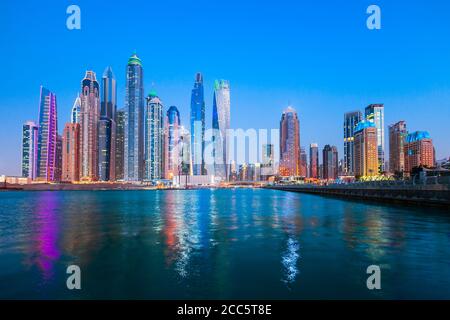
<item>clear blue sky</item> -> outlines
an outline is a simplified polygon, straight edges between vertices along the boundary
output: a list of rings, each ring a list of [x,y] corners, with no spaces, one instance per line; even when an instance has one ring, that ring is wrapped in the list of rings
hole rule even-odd
[[[231,123],[234,128],[277,128],[282,110],[290,103],[297,109],[301,123],[301,144],[305,146],[312,142],[337,145],[342,158],[342,125],[344,112],[363,108],[370,103],[385,103],[386,125],[405,119],[410,130],[428,130],[435,142],[438,158],[449,157],[450,150],[450,2],[445,0],[388,0],[340,0],[217,1],[211,0],[184,1],[161,0],[107,1],[65,0],[51,1],[21,1],[3,0],[0,8],[1,74],[0,107],[0,174],[20,175],[21,125],[26,120],[37,120],[38,112],[39,86],[44,85],[57,94],[60,132],[69,119],[70,109],[78,91],[86,69],[93,69],[100,77],[106,66],[111,65],[117,78],[119,107],[123,106],[125,89],[125,68],[128,57],[136,50],[144,63],[146,93],[154,86],[166,106],[175,105],[179,107],[183,123],[188,125],[190,93],[196,71],[202,71],[206,83],[207,125],[211,122],[213,81],[217,78],[229,79],[231,86]],[[380,5],[382,12],[382,30],[372,32],[366,28],[366,8],[371,4]],[[82,17],[82,30],[69,31],[66,27],[66,8],[71,4],[80,5]]]

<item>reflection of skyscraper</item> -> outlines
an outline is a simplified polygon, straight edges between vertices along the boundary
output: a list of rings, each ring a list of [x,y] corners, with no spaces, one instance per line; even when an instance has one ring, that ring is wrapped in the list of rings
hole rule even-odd
[[[117,98],[116,95],[116,81],[113,73],[111,67],[107,67],[102,78],[102,86],[101,117],[99,123],[99,178],[103,181],[115,180],[115,155],[116,125]]]
[[[377,134],[377,129],[374,123],[369,121],[361,121],[355,129],[354,151],[355,163],[355,177],[370,176],[374,176],[378,175],[378,157]]]
[[[318,144],[316,143],[312,143],[310,146],[310,178],[315,178],[315,179],[319,178],[319,153]]]
[[[36,179],[36,170],[37,152],[38,130],[38,126],[33,121],[28,121],[23,125],[22,136],[22,177],[27,177],[32,179]]]
[[[411,173],[412,169],[420,166],[429,168],[434,167],[435,163],[434,150],[433,142],[428,132],[426,131],[417,131],[407,135],[405,142],[404,148],[405,160],[405,171]]]
[[[191,97],[190,123],[191,131],[191,141],[193,170],[193,175],[200,175],[205,174],[205,164],[204,157],[205,143],[204,139],[205,133],[205,105],[204,98],[203,77],[201,73],[197,73]]]
[[[144,141],[143,137],[144,113],[144,100],[143,69],[141,61],[135,53],[128,60],[126,80],[126,96],[125,101],[126,115],[125,126],[124,179],[127,181],[141,181],[143,176]]]
[[[229,82],[225,80],[216,81],[215,80],[215,85],[213,103],[213,110],[212,127],[214,131],[214,135],[213,139],[214,143],[214,167],[215,175],[223,180],[228,180],[228,151],[227,130],[230,129],[230,89]]]
[[[44,181],[55,181],[56,152],[57,142],[57,110],[56,95],[51,92],[47,89],[41,86],[39,118],[38,141],[37,166],[36,170],[37,172],[37,179]]]
[[[300,129],[298,116],[296,110],[289,106],[283,113],[280,124],[280,165],[279,172],[281,176],[296,176],[300,174]]]
[[[355,111],[344,114],[344,173],[350,175],[354,175],[354,156],[353,152],[354,148],[354,131],[356,126],[362,119],[362,115],[360,111]]]
[[[124,180],[124,157],[125,135],[125,121],[126,117],[125,113],[125,109],[122,109],[116,112],[116,128],[115,151],[115,180]]]
[[[100,92],[99,83],[97,82],[96,75],[93,71],[87,71],[81,85],[82,89],[81,97],[80,130],[80,163],[80,179],[87,181],[94,181],[98,179],[98,129],[100,105]]]
[[[389,171],[392,173],[400,173],[404,171],[405,167],[404,143],[407,135],[406,122],[404,121],[399,121],[393,125],[389,126]]]
[[[181,151],[180,148],[180,115],[178,110],[175,106],[171,106],[167,111],[166,115],[165,126],[165,139],[164,150],[165,154],[164,159],[164,175],[166,179],[171,179],[180,173],[181,169],[179,166],[181,161],[180,156]]]
[[[378,166],[379,168],[377,173],[381,173],[385,171],[385,145],[384,122],[384,104],[372,104],[367,106],[365,110],[365,119],[373,123],[374,123],[377,130]]]
[[[79,95],[78,93],[76,100],[75,98],[74,104],[71,111],[71,123],[79,123],[80,114],[81,110],[81,100]]]
[[[338,152],[336,147],[335,146],[325,145],[324,149],[323,150],[323,178],[329,180],[333,180],[337,179],[338,175]]]
[[[62,138],[63,139],[62,162],[62,181],[72,182],[73,181],[79,181],[79,166],[80,162],[79,159],[80,131],[80,127],[78,123],[67,123],[65,126]]]
[[[164,161],[164,135],[163,112],[163,107],[162,102],[154,91],[148,95],[145,110],[144,141],[144,153],[145,169],[144,180],[149,181],[163,178]]]

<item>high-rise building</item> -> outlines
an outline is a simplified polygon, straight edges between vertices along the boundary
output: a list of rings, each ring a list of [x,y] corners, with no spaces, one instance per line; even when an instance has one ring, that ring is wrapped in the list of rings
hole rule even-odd
[[[370,122],[374,123],[377,130],[377,135],[378,169],[378,173],[382,173],[385,172],[385,141],[384,118],[384,104],[372,104],[367,106],[365,110],[365,119]]]
[[[404,146],[405,164],[405,171],[411,174],[413,168],[420,167],[424,167],[431,168],[435,166],[435,158],[433,142],[430,135],[427,131],[417,131],[407,135]]]
[[[296,176],[300,175],[300,127],[297,112],[292,107],[288,107],[283,113],[280,123],[280,159],[279,174],[282,176]]]
[[[101,98],[101,112],[99,124],[99,179],[103,181],[115,180],[115,151],[116,129],[117,96],[116,90],[116,81],[111,67],[107,67],[102,77]]]
[[[22,135],[22,176],[23,177],[31,178],[33,181],[36,177],[36,163],[37,159],[38,131],[38,127],[36,123],[32,121],[29,121],[23,124]]]
[[[355,176],[358,178],[365,176],[377,176],[379,172],[377,136],[377,129],[374,123],[369,121],[361,121],[355,128],[354,150],[355,166]]]
[[[354,111],[352,112],[345,113],[344,118],[344,154],[343,173],[350,175],[354,175],[354,156],[353,152],[354,148],[354,131],[357,125],[362,119],[362,113],[359,111]]]
[[[125,131],[125,127],[126,113],[125,109],[117,110],[116,117],[116,128],[115,151],[115,180],[124,180],[124,163]]]
[[[389,126],[389,168],[391,173],[400,173],[405,171],[405,165],[404,144],[406,137],[408,133],[405,121],[399,121],[393,125]]]
[[[191,141],[192,141],[190,133],[184,126],[180,126],[180,148],[181,170],[181,174],[184,175],[193,175],[193,169],[191,153]]]
[[[164,120],[165,127],[164,134],[165,132],[164,154],[164,178],[172,180],[173,177],[181,174],[181,161],[180,156],[181,152],[180,147],[181,147],[180,142],[180,114],[176,106],[171,106],[167,111],[165,121]]]
[[[41,86],[40,91],[39,125],[38,132],[38,145],[36,175],[37,180],[44,181],[55,181],[56,154],[58,129],[57,128],[57,108],[56,95],[45,88]]]
[[[142,62],[135,53],[129,58],[127,67],[126,82],[126,96],[125,101],[126,115],[125,126],[124,179],[127,181],[133,181],[135,182],[142,181],[144,169],[144,96],[143,69]]]
[[[317,143],[314,143],[310,144],[310,178],[318,179],[319,177],[319,150],[318,145]]]
[[[262,147],[261,171],[262,179],[266,180],[271,176],[275,175],[274,158],[274,145],[272,144],[263,144]]]
[[[53,179],[57,182],[61,182],[62,178],[62,165],[63,141],[62,136],[58,134],[57,136],[56,153],[55,173],[55,179]]]
[[[163,104],[155,92],[151,92],[147,98],[144,117],[145,121],[144,130],[144,158],[145,166],[144,181],[150,181],[163,178],[164,162],[164,132],[163,109]]]
[[[306,151],[304,147],[301,147],[300,150],[300,176],[305,177],[309,176],[308,175],[308,170],[307,155]]]
[[[71,123],[79,123],[80,121],[81,103],[80,95],[78,93],[77,97],[74,102],[73,106],[71,110]]]
[[[214,89],[213,107],[212,126],[214,132],[213,136],[214,156],[214,168],[215,176],[224,181],[228,180],[230,158],[228,160],[228,141],[227,132],[230,128],[230,86],[228,81],[224,80],[217,81],[216,79]]]
[[[338,153],[337,149],[335,146],[325,145],[324,149],[323,150],[323,178],[327,180],[336,180],[338,176],[338,170],[339,166]]]
[[[79,158],[80,154],[80,125],[77,123],[67,123],[64,128],[62,139],[63,140],[62,147],[62,176],[61,180],[67,182],[79,181],[80,177],[80,173],[79,168],[80,162]]]
[[[203,77],[201,73],[197,73],[191,95],[190,123],[191,133],[191,142],[190,144],[192,149],[191,153],[193,168],[192,170],[194,175],[202,175],[206,174],[205,169],[204,151],[205,149],[205,105],[204,96]]]
[[[82,92],[80,96],[81,101],[80,124],[80,179],[84,181],[94,181],[98,180],[98,129],[100,109],[100,88],[94,71],[86,71],[86,74],[81,83]]]

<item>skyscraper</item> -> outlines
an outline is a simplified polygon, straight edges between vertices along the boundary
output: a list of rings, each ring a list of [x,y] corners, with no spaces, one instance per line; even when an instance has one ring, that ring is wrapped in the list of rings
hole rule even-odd
[[[354,150],[355,168],[355,176],[358,178],[365,176],[374,176],[378,175],[378,157],[377,134],[377,129],[374,123],[369,121],[361,121],[355,128]]]
[[[165,153],[164,160],[164,177],[167,179],[171,179],[181,173],[181,169],[180,165],[181,161],[180,156],[181,152],[180,147],[180,114],[176,106],[171,106],[167,111],[165,121],[165,127],[164,131],[165,135],[164,152]]]
[[[272,144],[263,144],[262,147],[262,159],[261,170],[262,180],[266,180],[271,176],[275,175],[274,160],[274,145]]]
[[[180,153],[181,163],[181,174],[184,175],[193,175],[193,173],[192,169],[193,169],[191,153],[191,136],[189,130],[187,130],[184,126],[180,126],[180,144],[181,144],[180,148],[181,154]]]
[[[79,181],[80,177],[80,173],[79,168],[80,162],[79,158],[80,154],[80,125],[77,123],[67,123],[64,128],[62,139],[63,139],[62,154],[62,176],[61,180],[67,182]]]
[[[39,125],[38,134],[37,168],[36,169],[37,174],[36,178],[41,181],[55,181],[56,154],[57,142],[57,108],[56,95],[45,88],[41,86],[40,91]]]
[[[71,110],[71,123],[79,123],[80,121],[81,103],[80,95],[78,93],[77,97],[74,102],[73,106]]]
[[[145,166],[144,181],[150,181],[163,178],[164,162],[164,132],[163,109],[162,102],[154,91],[148,95],[145,109],[144,142],[144,156]]]
[[[314,143],[310,144],[310,178],[318,179],[319,177],[319,152],[318,145],[317,143]]]
[[[384,104],[372,104],[367,106],[365,110],[365,119],[373,123],[374,123],[377,130],[378,166],[378,173],[385,172],[385,147],[384,114]]]
[[[430,135],[427,131],[417,131],[407,135],[404,146],[405,162],[405,172],[411,173],[413,169],[420,166],[425,167],[431,168],[435,166],[435,159],[433,142]]]
[[[344,164],[343,169],[344,167],[344,173],[348,175],[354,175],[354,156],[353,152],[354,148],[354,131],[356,126],[362,119],[362,115],[360,111],[354,111],[352,112],[345,113],[344,118]]]
[[[201,175],[206,174],[205,169],[204,151],[205,149],[205,105],[204,96],[203,77],[201,73],[197,73],[191,95],[190,123],[191,133],[191,142],[190,144],[192,149],[191,153],[192,157],[193,171],[193,175]]]
[[[400,173],[405,171],[405,167],[404,143],[408,133],[407,130],[405,121],[399,121],[393,125],[389,126],[389,168],[391,173]]]
[[[22,135],[22,177],[30,178],[34,180],[36,177],[36,169],[38,137],[38,127],[35,122],[29,121],[23,124]]]
[[[297,112],[292,107],[288,107],[283,113],[280,123],[280,161],[279,172],[281,176],[296,176],[300,175],[300,127]]]
[[[116,129],[117,94],[116,91],[116,81],[111,67],[107,67],[104,72],[102,79],[101,96],[101,115],[99,123],[99,179],[103,181],[115,180],[115,151]]]
[[[308,175],[308,170],[307,155],[306,151],[304,147],[301,147],[300,150],[300,176],[305,177],[309,176]]]
[[[115,180],[124,180],[124,163],[125,131],[125,127],[126,113],[125,109],[117,110],[116,117],[116,128],[115,151]]]
[[[337,179],[338,175],[338,167],[339,169],[338,161],[339,163],[338,156],[338,152],[336,147],[335,146],[325,145],[324,149],[323,150],[323,178],[327,180],[333,180]]]
[[[135,53],[128,60],[126,79],[126,96],[125,100],[126,116],[125,124],[124,179],[127,181],[132,181],[136,182],[141,181],[143,177],[144,155],[144,96],[143,73],[143,69],[141,61]]]
[[[61,135],[60,137],[59,133],[57,136],[56,153],[55,173],[55,178],[53,179],[57,182],[61,182],[62,176],[62,160],[63,144],[63,140]]]
[[[82,92],[80,96],[81,101],[80,124],[80,179],[84,181],[94,181],[98,180],[98,130],[100,107],[100,90],[98,81],[97,81],[95,72],[91,71],[86,71],[86,74],[81,83]]]
[[[230,128],[230,86],[228,80],[216,80],[214,88],[212,127],[214,131],[213,137],[214,155],[214,166],[215,176],[220,178],[223,181],[227,181],[229,172],[228,167],[230,160],[228,157],[228,141],[227,132]]]

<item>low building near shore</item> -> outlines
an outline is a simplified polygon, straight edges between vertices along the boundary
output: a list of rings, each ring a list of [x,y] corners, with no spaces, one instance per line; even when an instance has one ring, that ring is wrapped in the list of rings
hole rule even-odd
[[[179,176],[174,176],[172,180],[173,186],[178,187],[190,186],[188,187],[196,186],[213,186],[217,185],[221,182],[218,178],[213,175],[183,175]]]
[[[1,175],[0,178],[0,183],[12,184],[19,185],[23,185],[30,184],[33,182],[31,178],[29,177],[23,177],[9,176]]]

